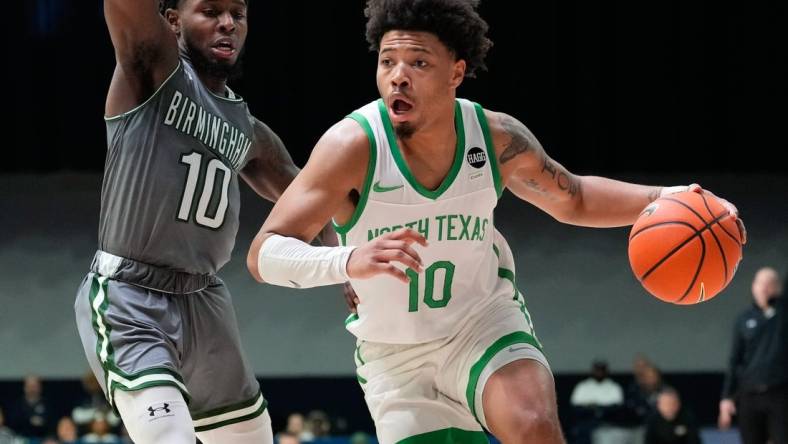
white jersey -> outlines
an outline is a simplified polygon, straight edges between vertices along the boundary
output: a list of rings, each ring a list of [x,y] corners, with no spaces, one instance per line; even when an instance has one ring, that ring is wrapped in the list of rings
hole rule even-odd
[[[347,329],[362,340],[398,344],[416,344],[450,336],[472,314],[495,297],[512,297],[512,283],[499,278],[498,258],[494,249],[493,211],[502,190],[500,175],[486,119],[480,105],[458,98],[455,108],[455,126],[457,133],[457,146],[453,164],[442,184],[432,191],[421,185],[411,172],[400,151],[392,125],[382,100],[374,101],[348,116],[360,124],[367,134],[370,145],[370,158],[366,179],[354,214],[344,226],[335,226],[343,245],[357,246],[402,227],[409,227],[425,236],[430,244],[424,248],[414,243],[423,261],[424,269],[420,274],[408,268],[409,283],[404,283],[387,275],[366,279],[352,279],[351,283],[360,299],[357,315],[352,315],[346,322]]]

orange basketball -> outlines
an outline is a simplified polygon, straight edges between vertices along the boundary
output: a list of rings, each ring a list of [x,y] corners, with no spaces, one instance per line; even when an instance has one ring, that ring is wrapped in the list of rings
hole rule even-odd
[[[742,238],[737,223],[724,206],[713,196],[707,193],[683,192],[662,197],[645,208],[632,228],[629,239],[628,255],[633,272],[647,291],[663,301],[681,305],[695,304],[713,298],[731,282],[742,254]]]

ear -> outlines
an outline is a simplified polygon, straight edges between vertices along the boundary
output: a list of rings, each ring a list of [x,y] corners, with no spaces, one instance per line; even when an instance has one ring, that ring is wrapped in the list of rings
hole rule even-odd
[[[166,10],[164,15],[165,19],[172,30],[176,35],[180,35],[181,25],[180,17],[178,11],[170,8]]]
[[[459,87],[465,78],[465,74],[467,66],[465,60],[459,59],[453,63],[452,72],[450,80],[450,86],[455,89]]]

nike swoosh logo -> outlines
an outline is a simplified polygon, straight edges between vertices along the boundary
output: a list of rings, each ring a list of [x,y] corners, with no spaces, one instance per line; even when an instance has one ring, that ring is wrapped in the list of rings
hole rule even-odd
[[[373,186],[372,188],[374,192],[382,193],[391,191],[403,188],[404,185],[392,186],[384,186],[380,185],[380,181],[377,181]]]
[[[510,346],[508,350],[510,352],[514,352],[522,350],[530,349],[530,347],[526,346],[522,347],[514,348]]]
[[[298,283],[292,280],[289,280],[289,281],[294,287],[295,288],[302,288],[302,286]]]

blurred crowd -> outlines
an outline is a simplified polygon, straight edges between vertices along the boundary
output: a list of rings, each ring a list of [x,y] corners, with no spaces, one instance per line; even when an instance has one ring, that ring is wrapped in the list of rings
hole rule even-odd
[[[698,425],[690,408],[682,403],[680,393],[665,381],[659,369],[644,356],[637,356],[633,363],[633,380],[625,389],[610,377],[607,363],[603,360],[593,361],[590,375],[574,387],[571,397],[573,424],[569,438],[572,443],[580,444],[700,444]]]
[[[83,393],[81,397],[75,400],[73,409],[67,414],[60,417],[44,394],[41,379],[35,375],[29,375],[24,379],[23,392],[17,399],[4,400],[0,406],[0,444],[23,444],[29,442],[38,442],[44,444],[100,443],[113,444],[123,442],[123,429],[119,418],[107,403],[99,385],[92,373],[88,373],[82,380]]]
[[[59,414],[44,394],[41,378],[35,375],[28,375],[23,381],[23,392],[17,399],[0,399],[0,444],[132,444],[119,417],[108,404],[94,375],[89,371],[82,380],[83,392],[67,414]],[[297,444],[304,443],[327,444],[341,443],[360,444],[375,444],[375,439],[362,432],[357,432],[338,441],[331,435],[333,422],[326,412],[319,410],[312,410],[305,415],[301,413],[293,413],[288,416],[284,429],[275,434],[278,444]]]

